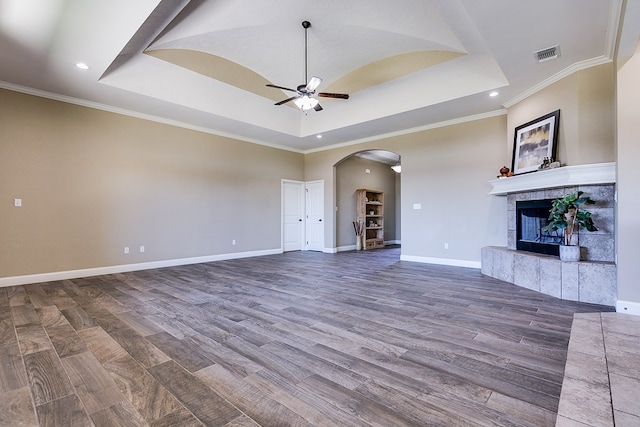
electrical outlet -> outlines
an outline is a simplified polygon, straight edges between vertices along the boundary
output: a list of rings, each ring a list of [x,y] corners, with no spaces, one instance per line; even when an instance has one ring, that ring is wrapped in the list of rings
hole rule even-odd
[[[139,252],[141,253],[145,252],[145,246],[140,246],[139,248]]]
[[[129,254],[129,247],[124,247],[124,254]]]
[[[449,247],[448,243],[444,243],[444,249],[449,249]]]
[[[236,240],[234,240],[236,239],[232,240],[232,245],[236,245]]]
[[[14,207],[22,207],[22,199],[17,198],[15,199],[14,200]]]

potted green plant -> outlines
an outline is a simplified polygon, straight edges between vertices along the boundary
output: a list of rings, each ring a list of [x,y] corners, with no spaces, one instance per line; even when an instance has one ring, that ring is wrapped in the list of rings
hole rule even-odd
[[[548,232],[554,232],[558,230],[563,230],[564,237],[562,246],[560,244],[560,258],[564,261],[580,261],[580,247],[574,244],[574,234],[581,226],[590,232],[598,230],[594,224],[590,212],[579,207],[596,203],[588,196],[583,196],[584,192],[578,190],[578,192],[566,195],[565,197],[553,200],[548,219],[549,221],[547,225],[543,227],[543,231]]]

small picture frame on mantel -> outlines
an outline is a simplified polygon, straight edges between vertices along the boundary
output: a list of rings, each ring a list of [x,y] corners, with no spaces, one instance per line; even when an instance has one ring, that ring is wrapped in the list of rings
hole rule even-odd
[[[555,161],[558,135],[560,110],[557,110],[515,128],[514,137],[514,143],[512,165],[512,171],[515,175],[537,171],[540,165],[547,159],[550,161]]]

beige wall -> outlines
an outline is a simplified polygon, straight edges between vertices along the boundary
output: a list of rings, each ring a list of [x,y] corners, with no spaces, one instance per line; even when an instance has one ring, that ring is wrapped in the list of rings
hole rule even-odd
[[[617,90],[617,176],[618,184],[617,223],[618,289],[618,299],[627,302],[634,302],[636,315],[640,313],[640,280],[638,272],[638,262],[640,251],[640,192],[638,184],[640,180],[640,169],[637,162],[640,157],[640,116],[639,112],[640,98],[640,82],[637,78],[640,74],[640,48],[633,57],[620,66],[618,71]]]
[[[397,243],[401,243],[402,230],[401,223],[401,205],[402,201],[401,196],[401,174],[397,174],[395,178],[395,219],[396,217],[395,226],[396,226],[395,233],[395,239]]]
[[[481,246],[506,244],[506,199],[489,195],[489,180],[494,179],[500,167],[511,163],[513,132],[514,127],[556,109],[561,108],[559,158],[565,165],[615,161],[613,110],[613,65],[608,64],[575,73],[511,107],[508,114],[335,149],[303,155],[7,91],[0,92],[0,233],[0,277],[241,252],[262,251],[280,248],[280,179],[325,181],[325,248],[335,248],[343,242],[335,208],[339,204],[335,164],[356,152],[369,149],[385,149],[402,155],[401,215],[403,256],[431,261],[444,260],[479,263]],[[13,198],[23,198],[23,208],[13,208]],[[123,246],[130,246],[132,254],[123,255]],[[142,244],[147,250],[142,255],[137,249]]]
[[[396,174],[389,165],[357,157],[349,157],[336,166],[336,196],[337,204],[336,221],[337,247],[350,246],[355,246],[355,235],[352,224],[356,219],[356,190],[361,188],[384,191],[384,241],[393,241],[397,240],[396,233]],[[369,174],[365,173],[365,169],[370,170]]]
[[[303,155],[161,124],[8,91],[0,91],[0,277],[25,275],[229,253],[279,249],[281,245],[281,179],[303,180]],[[15,198],[22,198],[23,208],[13,207]],[[132,250],[128,256],[122,252],[126,245]],[[145,253],[139,253],[139,245],[145,245]]]
[[[614,64],[608,63],[574,73],[509,108],[508,115],[495,117],[311,154],[305,156],[305,180],[325,179],[325,188],[334,189],[325,193],[325,215],[327,219],[325,234],[325,246],[335,247],[336,226],[335,173],[333,166],[343,158],[353,153],[368,149],[386,149],[402,155],[402,183],[401,198],[402,256],[422,258],[426,260],[456,260],[478,264],[480,257],[480,247],[488,245],[506,245],[506,203],[503,197],[487,196],[491,188],[487,181],[494,179],[502,165],[511,165],[514,128],[557,109],[561,110],[558,149],[558,159],[565,165],[573,165],[615,161]],[[422,210],[413,210],[414,204],[422,204]],[[449,249],[444,249],[444,243],[448,243]]]
[[[488,245],[506,245],[506,203],[505,199],[487,195],[491,188],[488,181],[495,178],[501,166],[508,160],[502,144],[506,136],[506,115],[474,121],[405,136],[400,143],[402,159],[402,254],[406,256],[434,259],[479,262],[481,247]],[[414,204],[419,204],[422,209],[414,209]],[[448,250],[443,246],[448,243]]]
[[[498,170],[507,160],[504,143],[506,136],[506,116],[499,116],[490,118],[331,150],[305,155],[305,170],[306,180],[325,179],[325,188],[335,188],[333,166],[345,157],[356,152],[371,149],[383,149],[400,154],[402,159],[401,191],[402,255],[406,256],[479,262],[481,247],[487,245],[506,245],[506,200],[487,195],[491,188],[488,181],[496,176]],[[331,211],[335,205],[332,194],[328,193],[325,198],[326,217],[334,220],[326,223],[325,236],[326,242],[335,242],[335,215]],[[413,203],[422,203],[422,210],[413,210]],[[444,243],[449,243],[449,250],[444,250]]]
[[[512,157],[514,131],[516,127],[560,108],[560,131],[558,135],[557,159],[563,165],[577,165],[615,161],[615,111],[614,68],[612,63],[592,67],[575,73],[551,85],[509,108],[508,113],[508,132],[507,151]]]

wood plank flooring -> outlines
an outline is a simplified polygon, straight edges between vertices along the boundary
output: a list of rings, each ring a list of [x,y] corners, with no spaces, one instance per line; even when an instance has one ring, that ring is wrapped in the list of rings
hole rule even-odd
[[[555,424],[573,313],[611,311],[609,307],[563,301],[480,275],[479,270],[400,262],[398,247],[373,251],[330,254],[303,252],[11,287],[0,289],[0,426],[371,426],[551,426]]]

